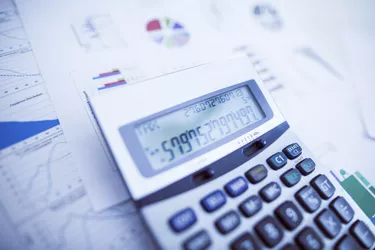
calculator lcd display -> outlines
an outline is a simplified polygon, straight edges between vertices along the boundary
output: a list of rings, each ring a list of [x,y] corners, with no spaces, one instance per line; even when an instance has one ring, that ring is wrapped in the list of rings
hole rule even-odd
[[[244,86],[219,94],[174,111],[143,122],[135,126],[137,136],[141,146],[152,168],[156,171],[158,171],[183,158],[185,158],[231,135],[236,132],[249,126],[265,118],[265,115],[248,86]]]

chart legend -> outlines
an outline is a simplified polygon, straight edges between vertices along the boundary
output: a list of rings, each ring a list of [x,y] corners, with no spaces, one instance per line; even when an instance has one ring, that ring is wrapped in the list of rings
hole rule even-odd
[[[96,87],[98,91],[100,91],[115,87],[116,87],[127,84],[127,83],[120,70],[118,69],[113,69],[113,70],[106,72],[98,74],[100,75],[94,76],[92,79],[97,83]]]
[[[152,40],[156,43],[165,45],[168,48],[180,47],[184,45],[188,42],[190,38],[190,34],[186,31],[182,24],[169,18],[163,18],[159,19],[154,19],[148,22],[146,26],[146,29],[150,36]]]

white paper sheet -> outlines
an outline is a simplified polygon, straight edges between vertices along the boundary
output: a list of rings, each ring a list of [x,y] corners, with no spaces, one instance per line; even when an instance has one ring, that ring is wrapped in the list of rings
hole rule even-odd
[[[183,11],[167,1],[151,1],[125,2],[120,0],[83,2],[73,1],[18,0],[19,9],[37,56],[38,61],[67,140],[74,143],[68,147],[77,157],[83,179],[89,196],[78,189],[39,213],[21,219],[22,224],[10,218],[16,237],[22,237],[22,243],[34,249],[55,248],[69,249],[74,248],[129,248],[150,249],[152,244],[136,214],[127,212],[131,205],[121,204],[112,209],[97,213],[94,209],[101,209],[125,199],[126,195],[120,191],[125,190],[118,173],[111,162],[109,154],[92,117],[83,90],[89,95],[104,94],[117,88],[98,91],[99,85],[118,81],[118,74],[113,78],[103,78],[100,83],[92,78],[100,74],[118,69],[128,85],[146,76],[155,75],[221,57],[233,53],[247,53],[273,95],[292,128],[315,153],[325,165],[332,168],[338,176],[343,168],[351,175],[358,171],[369,177],[370,182],[375,183],[371,173],[371,154],[375,151],[373,142],[365,138],[361,132],[351,85],[341,79],[346,74],[331,54],[321,52],[324,45],[315,46],[309,36],[298,36],[301,31],[296,28],[293,11],[308,16],[308,11],[301,9],[296,10],[277,1],[270,6],[277,10],[264,15],[253,14],[257,7],[264,10],[270,3],[245,2],[235,5],[230,1],[196,1],[191,1]],[[153,40],[146,30],[147,23],[153,19],[169,17],[183,26],[190,34],[188,42],[183,45],[170,48]],[[98,174],[98,179],[87,180],[83,177]],[[96,202],[91,196],[90,190],[95,190]],[[88,197],[93,201],[94,208],[90,205]],[[187,15],[193,13],[194,20]],[[109,172],[102,174],[103,169]],[[5,208],[6,215],[10,212]]]

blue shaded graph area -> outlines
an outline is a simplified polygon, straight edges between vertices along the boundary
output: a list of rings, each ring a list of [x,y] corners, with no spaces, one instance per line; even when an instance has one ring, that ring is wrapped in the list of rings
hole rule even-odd
[[[22,141],[26,139],[36,135],[60,124],[58,119],[54,120],[33,121],[25,122],[0,122],[0,150]]]

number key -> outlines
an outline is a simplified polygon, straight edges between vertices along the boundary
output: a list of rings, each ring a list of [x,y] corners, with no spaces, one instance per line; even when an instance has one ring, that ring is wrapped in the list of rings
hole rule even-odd
[[[297,243],[302,249],[307,250],[319,250],[324,248],[324,245],[322,240],[312,228],[308,227],[307,227],[304,229],[297,235],[296,240]]]
[[[275,210],[276,215],[282,223],[287,229],[292,230],[296,228],[301,223],[303,218],[301,213],[298,209],[294,204],[294,203],[290,201],[286,201]]]
[[[268,247],[273,247],[277,245],[282,239],[284,234],[282,230],[271,216],[267,216],[262,220],[255,226],[255,231],[257,232],[259,236]]]
[[[304,207],[305,210],[311,213],[316,211],[320,206],[322,202],[319,196],[314,189],[310,186],[305,186],[297,192],[296,197],[296,198],[300,204]]]

